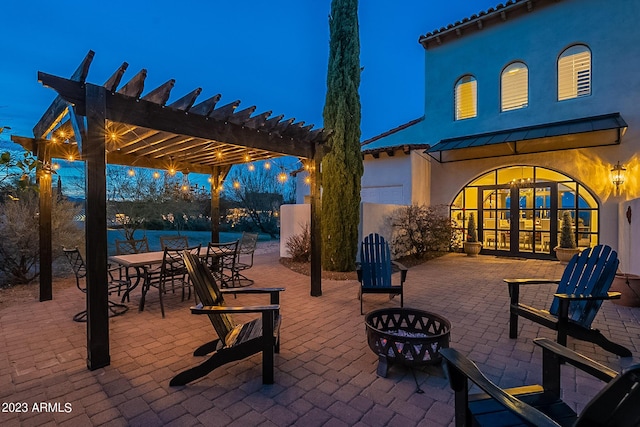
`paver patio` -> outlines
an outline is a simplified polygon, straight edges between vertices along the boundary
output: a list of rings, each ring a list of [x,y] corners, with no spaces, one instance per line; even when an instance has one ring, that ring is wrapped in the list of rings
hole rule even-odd
[[[161,318],[157,296],[150,292],[144,313],[136,310],[139,293],[135,291],[127,314],[111,319],[111,366],[91,372],[86,369],[86,325],[73,322],[71,317],[83,307],[83,295],[73,286],[54,293],[54,301],[11,306],[0,310],[0,394],[3,405],[0,420],[1,426],[58,425],[247,425],[362,426],[396,425],[448,426],[453,422],[453,395],[440,367],[434,366],[413,371],[424,394],[417,393],[412,370],[393,365],[387,378],[376,377],[377,358],[367,346],[363,316],[359,315],[356,281],[323,281],[323,297],[310,297],[309,278],[291,271],[279,264],[277,251],[256,256],[255,267],[247,272],[259,287],[283,286],[287,289],[281,296],[281,353],[276,356],[275,385],[262,386],[260,355],[220,367],[208,376],[185,387],[169,388],[169,380],[178,372],[201,361],[190,352],[216,334],[206,317],[189,314],[189,302],[180,302],[179,294],[166,297],[166,319]],[[554,337],[552,332],[524,319],[518,340],[508,339],[508,294],[502,277],[559,277],[563,269],[557,262],[487,257],[470,258],[460,254],[450,254],[410,269],[405,287],[405,306],[441,313],[452,322],[451,344],[472,358],[489,377],[505,387],[541,381],[541,353],[530,340],[538,336]],[[640,308],[627,308],[606,301],[593,324],[605,334],[640,355]],[[564,399],[580,409],[604,384],[566,366],[563,370]],[[638,356],[622,359],[593,345],[569,338],[569,347],[618,370],[640,360]],[[548,305],[553,285],[524,291],[521,300],[542,308]],[[400,305],[385,295],[365,295],[364,311]],[[34,412],[33,403],[60,403],[61,412]],[[27,413],[5,412],[9,402],[27,402]],[[266,303],[256,297],[241,296],[238,304]]]

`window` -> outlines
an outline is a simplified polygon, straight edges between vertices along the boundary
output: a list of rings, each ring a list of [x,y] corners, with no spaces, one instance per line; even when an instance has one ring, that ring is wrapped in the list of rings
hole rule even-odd
[[[475,78],[470,75],[462,76],[456,83],[455,88],[455,120],[459,120],[476,117],[477,115],[477,83]]]
[[[501,111],[508,111],[528,107],[528,68],[523,62],[514,62],[505,68],[501,77]]]
[[[558,60],[558,101],[591,95],[591,53],[588,47],[583,45],[575,45],[565,50],[560,56]]]

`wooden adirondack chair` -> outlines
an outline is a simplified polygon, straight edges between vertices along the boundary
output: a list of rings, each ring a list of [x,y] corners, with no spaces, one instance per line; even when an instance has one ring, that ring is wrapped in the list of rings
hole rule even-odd
[[[403,308],[403,288],[407,273],[407,268],[400,263],[391,260],[390,250],[388,244],[383,237],[376,233],[371,233],[365,238],[361,244],[361,251],[360,262],[357,267],[357,276],[361,285],[358,297],[360,301],[361,314],[363,314],[363,294],[368,293],[382,293],[389,294],[391,298],[396,295],[400,295],[400,304]],[[400,285],[392,285],[392,265],[400,272]]]
[[[598,245],[590,250],[586,250],[570,259],[560,280],[536,279],[503,279],[509,286],[510,301],[510,321],[509,338],[517,338],[518,328],[518,315],[557,331],[557,342],[566,346],[568,336],[594,343],[611,352],[624,357],[631,356],[631,352],[624,347],[605,338],[599,330],[591,328],[591,324],[604,300],[620,298],[620,292],[608,292],[615,275],[618,265],[617,253],[605,245]],[[519,303],[519,285],[544,284],[559,283],[549,311],[541,310]]]
[[[474,363],[459,352],[452,348],[441,349],[440,353],[444,359],[451,387],[455,393],[455,427],[472,426],[517,426],[530,425],[539,427],[560,426],[590,427],[595,426],[628,427],[640,425],[640,363],[626,369],[620,374],[553,341],[543,338],[538,338],[533,341],[543,348],[542,385],[532,385],[506,389],[501,389],[485,377]],[[563,364],[569,364],[603,381],[608,383],[586,406],[581,414],[577,414],[565,403],[561,400],[560,371]],[[469,380],[486,393],[478,395],[469,395]]]
[[[171,387],[183,385],[202,377],[226,363],[243,359],[257,353],[262,352],[262,375],[264,384],[274,384],[274,353],[279,353],[279,293],[285,288],[255,288],[224,290],[219,289],[211,272],[194,254],[185,251],[184,256],[185,265],[201,304],[191,308],[193,314],[207,314],[218,335],[218,338],[201,346],[194,351],[194,356],[204,356],[213,353],[208,359],[199,365],[178,374],[170,382]],[[270,305],[263,306],[231,307],[225,306],[223,295],[228,293],[239,294],[249,294],[266,293],[270,294]],[[242,324],[236,324],[230,315],[234,313],[260,313],[261,317]]]

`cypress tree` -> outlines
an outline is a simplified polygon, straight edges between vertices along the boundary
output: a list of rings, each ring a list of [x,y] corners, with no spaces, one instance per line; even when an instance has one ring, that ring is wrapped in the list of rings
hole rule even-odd
[[[355,269],[355,258],[357,253],[361,179],[363,172],[362,157],[360,147],[360,132],[361,110],[359,94],[360,74],[360,60],[359,29],[357,13],[358,7],[358,0],[332,0],[329,19],[330,33],[330,48],[327,79],[327,94],[323,113],[324,127],[333,130],[330,142],[331,151],[322,160],[322,219],[323,265],[325,269],[333,271],[350,271]]]

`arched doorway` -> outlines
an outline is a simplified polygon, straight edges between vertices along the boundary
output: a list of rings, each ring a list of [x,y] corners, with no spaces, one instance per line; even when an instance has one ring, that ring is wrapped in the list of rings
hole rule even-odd
[[[466,227],[469,216],[473,214],[477,224],[479,241],[483,242],[483,253],[541,258],[552,258],[554,254],[553,250],[559,240],[560,220],[565,211],[570,212],[573,222],[573,230],[578,247],[589,247],[598,244],[599,226],[599,205],[597,200],[587,188],[564,174],[542,167],[521,165],[496,169],[482,175],[472,181],[458,193],[451,206],[451,217],[461,236],[466,239]]]

